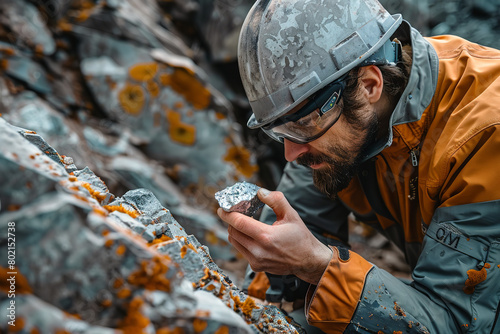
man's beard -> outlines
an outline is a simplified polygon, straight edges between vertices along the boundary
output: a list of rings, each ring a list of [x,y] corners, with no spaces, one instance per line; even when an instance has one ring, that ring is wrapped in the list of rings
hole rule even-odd
[[[349,151],[337,146],[329,146],[328,149],[329,156],[325,154],[315,155],[311,153],[305,153],[296,159],[298,163],[305,166],[316,165],[325,162],[325,165],[318,169],[313,169],[313,178],[314,184],[318,189],[329,197],[333,199],[337,198],[337,193],[346,188],[350,183],[352,179],[359,171],[365,159],[366,152],[370,145],[376,141],[376,136],[378,129],[378,121],[375,115],[367,126],[366,134],[357,150]],[[338,158],[332,158],[333,154]],[[352,157],[353,152],[356,156]]]

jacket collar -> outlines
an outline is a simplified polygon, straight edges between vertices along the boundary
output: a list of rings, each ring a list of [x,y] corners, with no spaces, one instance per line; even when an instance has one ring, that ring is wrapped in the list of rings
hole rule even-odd
[[[366,156],[365,161],[380,153],[384,149],[392,145],[393,138],[393,126],[406,123],[419,121],[424,111],[429,105],[434,95],[435,90],[437,86],[438,74],[438,57],[436,52],[429,42],[423,38],[421,34],[416,29],[412,28],[407,21],[404,20],[400,28],[407,35],[411,36],[411,40],[413,59],[409,80],[407,85],[391,116],[389,129],[387,138],[376,143],[369,148]]]

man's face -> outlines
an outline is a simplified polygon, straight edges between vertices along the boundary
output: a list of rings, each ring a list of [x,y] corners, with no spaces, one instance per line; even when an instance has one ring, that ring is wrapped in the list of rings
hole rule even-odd
[[[285,156],[288,161],[296,160],[300,164],[311,167],[313,171],[314,184],[318,189],[332,198],[336,197],[337,193],[347,187],[352,179],[358,172],[367,148],[371,144],[376,140],[376,136],[379,125],[377,115],[370,103],[363,103],[359,109],[355,110],[344,111],[339,121],[322,136],[315,140],[306,144],[297,144],[285,139]]]

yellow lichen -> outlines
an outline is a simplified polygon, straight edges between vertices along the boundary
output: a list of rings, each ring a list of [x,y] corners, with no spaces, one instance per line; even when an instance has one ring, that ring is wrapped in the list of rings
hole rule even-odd
[[[136,116],[140,114],[144,106],[145,102],[145,95],[143,90],[141,86],[127,83],[123,89],[118,93],[118,97],[120,105],[124,111],[132,115]]]
[[[250,177],[258,171],[258,166],[250,162],[251,155],[249,151],[245,147],[241,146],[234,146],[230,147],[225,157],[224,156],[224,161],[232,163],[241,174],[246,177]]]
[[[129,73],[130,77],[137,81],[142,82],[144,82],[152,80],[155,76],[158,70],[158,64],[154,62],[149,62],[151,63],[144,63],[138,64],[134,66],[129,69]]]
[[[178,113],[170,110],[166,110],[166,115],[169,125],[169,134],[172,140],[185,145],[193,145],[196,140],[196,129],[194,125],[187,124],[181,121],[181,115]]]
[[[175,91],[181,95],[197,109],[199,110],[207,108],[209,106],[211,99],[211,93],[195,76],[193,72],[185,68],[175,68],[172,74],[164,74],[160,75],[160,82],[165,86],[170,86]]]
[[[148,91],[151,97],[155,98],[156,97],[159,95],[160,89],[158,85],[155,81],[151,80],[148,80],[146,86]]]

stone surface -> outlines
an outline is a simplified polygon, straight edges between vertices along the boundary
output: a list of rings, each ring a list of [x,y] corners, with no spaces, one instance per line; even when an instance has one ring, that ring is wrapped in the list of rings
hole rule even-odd
[[[9,124],[0,118],[0,142],[7,144],[0,147],[0,199],[4,209],[0,211],[0,229],[6,231],[12,226],[15,236],[15,263],[0,267],[0,277],[5,278],[0,285],[0,304],[9,303],[7,277],[15,276],[18,316],[15,320],[16,330],[47,332],[60,330],[72,333],[105,333],[115,329],[117,333],[155,333],[161,331],[214,332],[242,333],[299,332],[300,327],[296,327],[280,311],[258,304],[238,289],[212,259],[208,248],[186,232],[173,216],[148,189],[132,189],[119,197],[111,194],[105,183],[88,168],[68,172],[61,156],[41,136]],[[7,331],[14,328],[4,318],[0,323],[0,331]],[[6,239],[0,239],[0,247],[7,249]],[[29,188],[37,191],[25,192],[26,182],[32,183]]]

